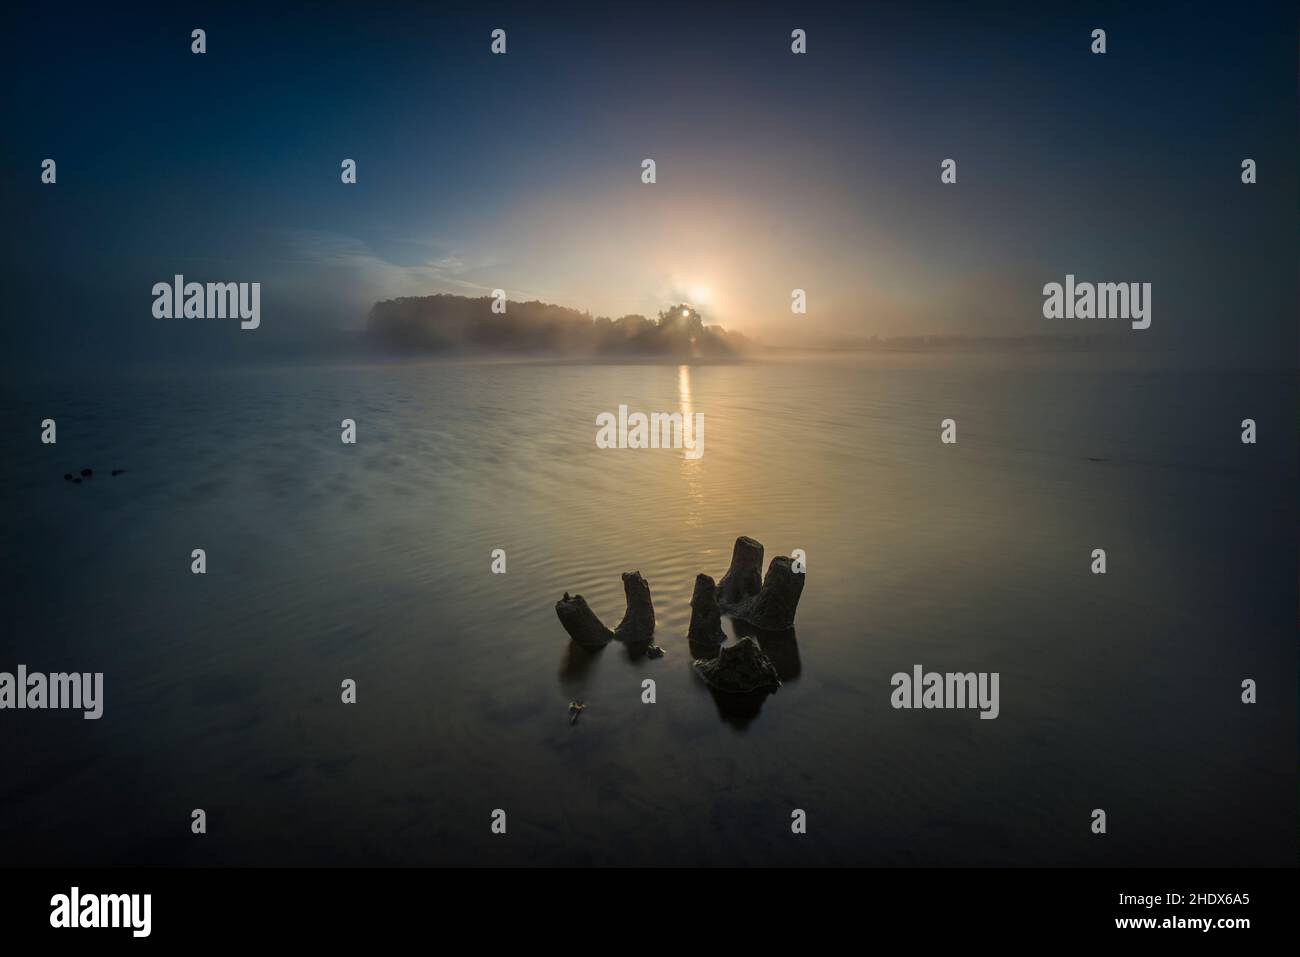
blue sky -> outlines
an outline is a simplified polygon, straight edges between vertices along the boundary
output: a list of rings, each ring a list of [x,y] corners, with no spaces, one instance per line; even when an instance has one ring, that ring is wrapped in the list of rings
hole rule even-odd
[[[910,5],[892,12],[814,3],[755,9],[660,4],[636,8],[519,5],[219,6],[20,10],[7,34],[3,266],[10,310],[42,319],[4,323],[9,354],[53,361],[73,350],[149,352],[160,336],[149,315],[150,285],[180,271],[193,280],[262,281],[266,338],[307,344],[322,331],[359,327],[375,298],[446,291],[477,295],[494,288],[605,314],[648,313],[679,298],[696,302],[712,320],[773,342],[865,335],[1097,332],[1044,325],[1040,287],[1071,272],[1083,279],[1153,282],[1152,348],[1265,357],[1294,349],[1297,191],[1296,16],[1279,6],[1170,4],[1132,13],[1130,4],[1098,5],[1085,15],[1050,15],[1034,4],[976,13],[970,5]],[[795,286],[808,290],[809,314],[793,327],[788,297]],[[1238,165],[1248,155],[1259,162],[1260,184],[1243,188]],[[791,28],[808,30],[808,56],[788,52]],[[59,161],[57,187],[38,183],[44,157]],[[357,186],[338,182],[343,157],[359,161]],[[489,32],[507,29],[508,55],[490,55]],[[1091,55],[1089,32],[1107,28],[1109,53]],[[939,184],[939,163],[958,160],[958,185]],[[208,54],[189,53],[192,28],[207,29]],[[658,183],[640,183],[640,161],[656,159]]]

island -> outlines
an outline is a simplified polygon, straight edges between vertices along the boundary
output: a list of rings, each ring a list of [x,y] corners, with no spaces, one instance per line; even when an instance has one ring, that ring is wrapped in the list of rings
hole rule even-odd
[[[655,319],[633,313],[614,319],[539,301],[511,302],[489,297],[473,298],[447,294],[396,298],[375,303],[367,316],[366,337],[372,347],[398,354],[489,355],[526,355],[568,357],[735,357],[747,352],[755,345],[744,336],[717,325],[705,325],[703,315],[691,304],[681,303],[659,311]]]

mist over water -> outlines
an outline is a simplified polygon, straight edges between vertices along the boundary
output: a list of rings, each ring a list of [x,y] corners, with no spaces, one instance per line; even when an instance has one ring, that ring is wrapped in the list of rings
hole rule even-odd
[[[440,363],[172,372],[5,386],[1,435],[6,490],[4,574],[11,590],[0,670],[104,671],[105,719],[86,723],[78,713],[11,712],[0,745],[0,855],[10,864],[420,864],[465,863],[1261,865],[1291,863],[1288,849],[1257,837],[1295,824],[1295,748],[1296,609],[1294,376],[896,367],[844,359],[679,366],[668,364]],[[724,713],[692,670],[685,636],[694,575],[721,576],[740,534],[762,541],[768,558],[804,548],[809,566],[784,686],[748,721]],[[620,573],[637,569],[650,582],[664,659],[634,659],[617,643],[594,655],[572,648],[552,609],[562,592],[579,592],[610,626],[624,611]],[[1001,672],[1001,716],[986,722],[973,711],[892,710],[890,676],[920,663],[928,670]],[[597,449],[596,415],[630,410],[705,414],[705,452]],[[1087,830],[1092,807],[1106,808],[1112,832],[1098,841]],[[58,445],[40,446],[33,431],[45,416],[58,420]],[[208,811],[209,837],[190,835],[188,809]],[[1260,681],[1260,704],[1240,705],[1241,678]],[[489,834],[493,808],[509,812],[508,838]],[[1242,446],[1239,422],[1257,419],[1261,444]],[[808,811],[809,834],[791,837],[791,809]],[[940,420],[957,419],[958,445],[939,443]],[[1092,548],[1107,549],[1108,575],[1089,573]],[[207,550],[208,574],[190,574],[191,549]],[[341,419],[357,420],[358,444],[339,442]],[[357,680],[358,704],[339,703],[342,679]],[[492,548],[507,551],[508,574],[490,574]],[[76,487],[61,478],[88,465],[96,476]],[[657,704],[640,703],[645,677],[657,680]],[[571,698],[588,705],[576,725],[567,723]]]

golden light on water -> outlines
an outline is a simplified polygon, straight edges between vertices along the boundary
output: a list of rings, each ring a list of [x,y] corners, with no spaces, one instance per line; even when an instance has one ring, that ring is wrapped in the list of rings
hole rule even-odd
[[[692,459],[682,456],[682,474],[686,484],[686,494],[690,504],[685,519],[687,526],[695,527],[703,524],[706,507],[704,490],[700,480],[702,475],[701,468],[702,458]],[[698,442],[699,438],[694,431],[694,422],[690,366],[684,363],[678,367],[678,385],[679,403],[683,421],[683,440],[685,441],[688,429],[693,440]]]

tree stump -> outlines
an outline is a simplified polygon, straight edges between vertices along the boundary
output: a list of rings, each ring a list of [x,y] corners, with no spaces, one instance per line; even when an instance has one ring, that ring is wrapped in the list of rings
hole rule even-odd
[[[688,631],[688,640],[693,643],[709,644],[722,642],[726,637],[721,625],[721,618],[716,586],[713,579],[707,575],[702,573],[697,576],[691,601],[691,616]]]
[[[746,536],[741,536],[736,539],[730,565],[727,572],[720,581],[718,600],[723,611],[727,611],[729,606],[737,604],[757,594],[761,587],[761,574],[764,549],[762,545],[753,539]]]
[[[655,617],[648,584],[639,572],[627,572],[622,575],[625,593],[626,607],[623,619],[615,630],[611,631],[589,607],[581,595],[570,596],[567,592],[555,605],[557,616],[565,630],[575,642],[583,647],[592,649],[604,647],[610,640],[615,639],[634,645],[650,645],[655,627]]]
[[[709,660],[696,660],[693,667],[711,687],[728,694],[741,694],[768,693],[780,687],[781,681],[772,662],[752,637],[743,637],[735,645],[722,647],[717,657]]]
[[[555,603],[555,609],[560,622],[575,643],[585,648],[593,649],[603,647],[615,636],[591,610],[581,595],[570,596],[566,591],[563,598]]]
[[[614,632],[614,638],[631,644],[650,643],[655,629],[655,616],[648,584],[638,571],[623,573],[622,578],[624,586],[626,602],[626,609],[624,617]]]
[[[751,598],[725,609],[728,614],[768,631],[782,631],[793,627],[798,603],[804,585],[805,575],[793,572],[793,560],[785,556],[779,556],[772,559],[759,592]]]

